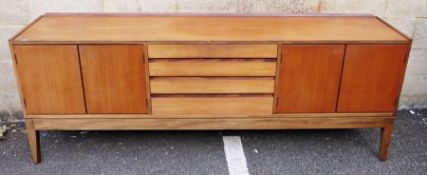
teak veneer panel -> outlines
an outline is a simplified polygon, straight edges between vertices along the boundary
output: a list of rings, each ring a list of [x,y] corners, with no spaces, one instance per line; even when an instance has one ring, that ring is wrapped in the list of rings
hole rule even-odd
[[[85,106],[84,102],[81,78],[79,63],[78,50],[76,45],[18,45],[13,47],[16,57],[16,66],[25,107],[26,114],[80,114],[85,113]]]
[[[78,43],[93,42],[228,42],[232,41],[239,42],[290,42],[294,41],[303,42],[400,42],[409,43],[407,39],[375,17],[371,16],[363,16],[359,17],[353,16],[158,16],[116,15],[112,14],[104,15],[53,14],[48,14],[36,22],[16,38],[13,42],[74,42]]]
[[[33,121],[30,119],[31,120],[26,120],[25,123],[27,136],[30,147],[32,159],[33,163],[37,163],[41,161],[41,157],[40,152],[41,154],[40,143],[40,131],[39,131],[35,129]]]
[[[407,62],[407,56],[409,47],[406,45],[347,45],[346,54],[341,84],[338,107],[337,112],[394,112],[397,107],[400,90],[404,76],[404,72]]]
[[[156,78],[151,78],[150,82],[151,86],[151,93],[156,94],[186,94],[190,93],[195,94],[199,93],[201,94],[224,93],[274,93],[274,77],[257,78],[251,77],[235,77],[231,78],[225,77],[183,77],[158,77]]]
[[[335,112],[336,108],[338,92],[341,75],[344,52],[344,45],[282,45],[282,57],[281,61],[277,93],[278,100],[276,110],[277,113],[298,113],[321,112]]]
[[[148,45],[148,57],[151,58],[277,58],[277,45],[214,45],[209,45]]]
[[[150,76],[275,76],[276,66],[276,59],[152,59],[149,64],[150,70]]]
[[[85,94],[88,113],[147,113],[146,93],[145,68],[143,46],[141,45],[80,45],[79,47],[84,84]]]
[[[285,128],[292,129],[329,129],[333,128],[337,129],[358,128],[382,128],[395,119],[391,118],[369,118],[348,117],[344,118],[250,118],[244,119],[228,118],[206,119],[189,118],[183,119],[28,119],[34,123],[34,127],[38,130],[233,130],[256,129],[281,129]]]
[[[350,118],[348,117],[366,118],[381,117],[394,118],[395,117],[393,113],[284,113],[280,114],[234,114],[212,115],[192,115],[191,118],[254,118],[307,118]],[[186,119],[188,118],[181,115],[165,114],[160,115],[144,114],[81,114],[63,115],[59,115],[49,114],[47,115],[27,115],[27,119],[89,119],[120,119],[143,118],[151,118],[155,119],[164,118],[169,118]]]
[[[153,115],[169,114],[180,115],[184,115],[183,117],[191,118],[191,115],[195,115],[236,114],[272,114],[273,97],[152,97],[152,111]]]

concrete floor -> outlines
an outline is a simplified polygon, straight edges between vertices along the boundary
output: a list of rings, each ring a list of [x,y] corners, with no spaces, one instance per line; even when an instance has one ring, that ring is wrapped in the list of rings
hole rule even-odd
[[[247,162],[249,173],[253,175],[276,174],[402,174],[406,175],[421,174],[427,174],[427,110],[414,110],[415,114],[405,111],[400,111],[397,118],[388,161],[382,162],[377,159],[379,143],[379,129],[314,130],[262,131],[239,131],[203,132],[199,131],[185,132],[47,132],[41,132],[42,163],[36,165],[32,165],[24,128],[20,122],[16,128],[11,129],[0,143],[0,174],[10,175],[19,174],[125,174],[192,174],[196,175],[215,174],[228,174],[227,162],[224,153],[223,136],[240,136]]]

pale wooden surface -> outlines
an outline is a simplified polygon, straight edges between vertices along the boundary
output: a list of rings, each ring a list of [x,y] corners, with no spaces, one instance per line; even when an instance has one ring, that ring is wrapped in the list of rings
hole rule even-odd
[[[152,113],[157,115],[164,114],[187,115],[182,117],[187,117],[191,118],[191,115],[196,115],[233,114],[272,114],[273,100],[273,96],[269,97],[152,97]]]
[[[41,161],[40,142],[39,132],[40,131],[36,130],[34,125],[33,120],[29,119],[28,118],[25,122],[27,135],[31,153],[32,160],[35,165]]]
[[[275,76],[276,63],[275,59],[151,59],[149,64],[150,72],[150,76]]]
[[[148,57],[151,58],[277,58],[277,45],[148,45]]]
[[[16,64],[17,72],[24,102],[25,108],[27,114],[78,114],[85,113],[85,108],[80,70],[77,45],[19,45],[13,47],[16,57]]]
[[[201,93],[203,94],[206,93],[210,94],[215,93],[272,93],[274,92],[274,77],[257,78],[253,77],[229,77],[231,78],[225,77],[183,77],[159,77],[150,79],[151,89],[151,93],[156,94],[179,94],[183,93],[185,94],[190,93],[194,94]]]
[[[360,118],[369,117],[396,117],[391,113],[290,113],[286,114],[287,113],[283,114],[234,114],[212,115],[192,115],[192,118],[326,118],[355,117],[362,117]],[[154,118],[152,119],[161,118],[187,118],[181,115],[164,115],[166,114],[161,115],[139,114],[83,114],[61,115],[54,115],[50,114],[48,115],[26,115],[25,117],[28,119],[53,119],[55,118],[70,119],[74,118],[79,119],[107,119],[107,118],[111,119],[118,118],[122,119],[141,118]]]
[[[348,117],[346,118],[259,118],[237,119],[228,118],[206,119],[189,118],[185,119],[32,119],[34,123],[35,128],[39,130],[231,130],[254,129],[310,129],[353,128],[381,128],[394,118],[368,118]]]
[[[145,63],[143,55],[143,45],[79,45],[82,72],[83,76],[87,110],[88,113],[147,113],[146,92],[145,69]]]
[[[344,64],[337,112],[392,112],[396,111],[400,90],[404,76],[404,72],[406,65],[406,54],[408,54],[408,45],[348,45],[346,51],[346,56]]]
[[[279,73],[281,75],[278,82],[277,96],[278,100],[276,108],[276,112],[281,113],[298,113],[321,112],[335,112],[343,62],[344,50],[344,45],[284,45],[282,48],[282,56]]]
[[[134,42],[138,41],[143,42],[227,42],[231,41],[244,42],[290,42],[294,41],[303,42],[401,42],[408,43],[407,39],[374,17],[345,17],[341,16],[331,17],[316,17],[298,16],[284,17],[228,16],[134,16],[123,15],[119,16],[110,15],[106,16],[98,15],[75,15],[49,15],[42,18],[17,37],[13,42],[102,42]]]

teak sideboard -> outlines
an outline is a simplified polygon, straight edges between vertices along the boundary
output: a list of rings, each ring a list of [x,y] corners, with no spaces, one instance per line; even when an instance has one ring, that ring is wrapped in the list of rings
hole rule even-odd
[[[38,163],[40,159],[39,131],[44,130],[232,130],[366,128],[380,128],[382,132],[379,153],[379,160],[386,160],[405,70],[412,40],[375,16],[233,16],[169,15],[103,14],[75,14],[53,13],[41,16],[10,40],[10,44],[19,86],[33,162]]]

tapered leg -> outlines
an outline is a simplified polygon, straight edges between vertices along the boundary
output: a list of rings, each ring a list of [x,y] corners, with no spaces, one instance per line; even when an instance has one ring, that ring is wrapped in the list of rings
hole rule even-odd
[[[32,158],[33,163],[36,164],[40,162],[41,161],[40,148],[40,142],[39,131],[35,130],[33,122],[31,119],[27,119],[25,122],[26,126],[28,139],[30,147]]]
[[[383,128],[381,128],[381,136],[380,151],[379,158],[382,162],[383,161],[387,160],[387,156],[389,148],[389,145],[391,141],[392,135],[393,125],[393,121],[387,123],[385,127]]]

